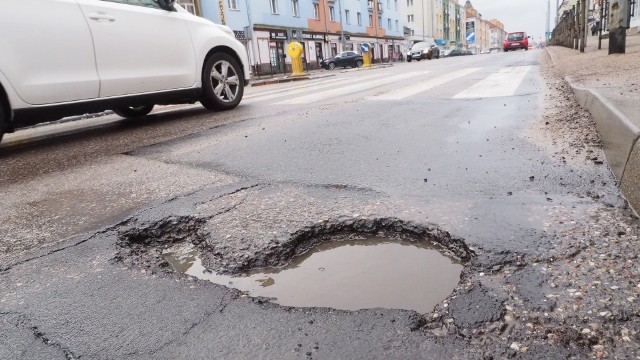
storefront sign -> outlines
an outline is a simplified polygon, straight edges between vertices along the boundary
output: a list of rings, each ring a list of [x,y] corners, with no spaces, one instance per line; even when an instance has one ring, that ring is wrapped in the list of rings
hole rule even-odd
[[[323,34],[315,34],[303,33],[302,36],[303,39],[312,40],[319,40],[326,41],[325,35]]]
[[[270,36],[268,37],[272,40],[287,40],[288,38],[287,32],[286,30],[283,30],[279,31],[270,31],[269,34]]]

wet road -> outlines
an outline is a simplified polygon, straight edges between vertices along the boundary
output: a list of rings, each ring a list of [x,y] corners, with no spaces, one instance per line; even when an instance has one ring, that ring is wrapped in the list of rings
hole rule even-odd
[[[624,215],[624,203],[607,168],[584,158],[599,155],[597,145],[566,149],[571,133],[554,133],[544,127],[570,102],[549,113],[549,85],[541,76],[540,52],[516,52],[406,63],[383,69],[341,72],[323,79],[250,88],[238,110],[214,115],[197,106],[155,114],[142,121],[125,121],[112,116],[98,126],[80,125],[63,135],[29,141],[10,134],[0,152],[0,193],[5,205],[0,209],[2,241],[0,310],[1,322],[0,358],[22,356],[33,358],[422,358],[512,356],[514,342],[528,342],[536,357],[580,356],[591,350],[570,341],[547,342],[543,324],[539,336],[524,325],[534,321],[523,314],[563,308],[563,300],[551,301],[550,275],[565,262],[563,256],[585,239],[572,235],[577,227],[590,233],[593,213],[612,208]],[[245,297],[229,289],[165,273],[155,263],[157,259],[121,251],[123,234],[155,234],[153,240],[201,235],[223,260],[210,266],[226,271],[243,270],[256,264],[280,264],[284,257],[273,260],[279,249],[288,247],[295,232],[320,222],[339,228],[346,220],[393,219],[440,228],[463,240],[476,253],[453,297],[436,307],[434,315],[385,309],[348,312],[311,308],[288,308]],[[484,327],[497,336],[484,339],[472,330]],[[195,227],[182,225],[194,217],[204,220]],[[508,320],[523,315],[520,327]]]

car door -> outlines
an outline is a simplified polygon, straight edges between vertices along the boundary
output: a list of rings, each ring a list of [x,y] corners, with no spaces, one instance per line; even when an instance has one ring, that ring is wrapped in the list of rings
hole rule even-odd
[[[98,74],[100,79],[100,98],[193,87],[196,82],[196,58],[188,29],[183,17],[187,15],[174,11],[162,10],[155,0],[78,0],[93,35]]]
[[[347,52],[347,55],[345,59],[345,66],[354,66],[355,64],[356,53],[354,52]]]
[[[343,66],[344,59],[345,53],[339,53],[334,57],[335,61],[336,67]]]
[[[10,80],[10,85],[24,102],[35,105],[90,99],[98,97],[99,83],[91,34],[88,26],[76,0],[3,0],[0,5],[0,70]]]

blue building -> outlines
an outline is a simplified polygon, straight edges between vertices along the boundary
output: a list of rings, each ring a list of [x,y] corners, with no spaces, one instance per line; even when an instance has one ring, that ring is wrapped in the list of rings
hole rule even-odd
[[[374,60],[379,61],[387,61],[395,59],[405,51],[403,30],[404,24],[399,2],[403,0],[204,0],[198,0],[200,15],[216,23],[227,25],[233,30],[237,38],[244,43],[247,48],[254,73],[259,74],[286,72],[290,71],[290,62],[286,52],[288,44],[293,41],[301,42],[304,47],[303,65],[308,69],[317,68],[320,60],[337,54],[342,51],[359,51],[362,43],[374,43]]]

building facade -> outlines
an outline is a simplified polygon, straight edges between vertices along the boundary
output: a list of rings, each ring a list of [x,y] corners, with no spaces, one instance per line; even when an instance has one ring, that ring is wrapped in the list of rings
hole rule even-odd
[[[224,0],[200,0],[201,16],[217,23],[229,26],[234,31],[235,37],[246,45],[254,73],[259,75],[289,72],[291,66],[287,51],[288,44],[295,41],[303,45],[303,65],[305,69],[318,69],[320,60],[333,56],[342,51],[353,50],[358,52],[362,43],[374,43],[373,54],[374,62],[394,60],[406,48],[403,31],[404,23],[400,3],[405,0]]]
[[[435,43],[436,35],[436,26],[434,20],[437,16],[436,13],[436,0],[400,0],[401,4],[402,18],[405,20],[403,33],[408,47],[417,42],[424,41]]]
[[[492,47],[492,29],[496,25],[482,18],[482,14],[478,12],[478,10],[474,8],[470,1],[466,1],[465,6],[466,20],[465,24],[466,48],[476,54],[483,52],[490,51]]]

